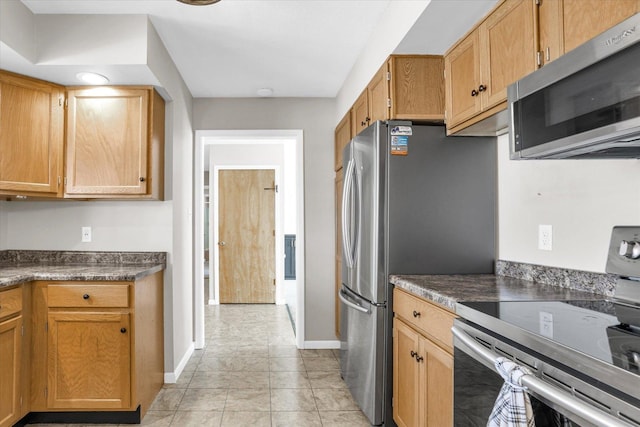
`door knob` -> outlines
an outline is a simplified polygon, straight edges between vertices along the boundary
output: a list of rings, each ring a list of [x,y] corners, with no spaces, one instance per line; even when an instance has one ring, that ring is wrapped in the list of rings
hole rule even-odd
[[[221,246],[225,246],[226,244],[226,242],[222,241],[218,242],[218,245]]]

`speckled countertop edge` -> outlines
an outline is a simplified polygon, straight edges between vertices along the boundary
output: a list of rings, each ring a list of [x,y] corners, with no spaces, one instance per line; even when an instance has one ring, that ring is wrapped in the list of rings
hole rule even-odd
[[[91,252],[69,251],[0,251],[0,288],[12,287],[24,283],[37,280],[44,280],[59,281],[63,280],[94,281],[134,281],[166,269],[166,253],[162,252]]]

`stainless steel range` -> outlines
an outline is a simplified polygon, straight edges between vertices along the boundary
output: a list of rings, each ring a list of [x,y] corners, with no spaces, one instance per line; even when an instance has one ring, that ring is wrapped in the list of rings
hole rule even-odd
[[[506,357],[527,368],[534,374],[523,377],[522,382],[531,398],[536,426],[640,426],[640,227],[614,227],[612,234],[606,271],[619,276],[614,298],[588,301],[533,301],[465,302],[458,303],[457,312],[460,316],[453,328],[455,349],[454,394],[454,422],[456,426],[485,426],[503,381],[495,371],[494,362],[497,357]]]

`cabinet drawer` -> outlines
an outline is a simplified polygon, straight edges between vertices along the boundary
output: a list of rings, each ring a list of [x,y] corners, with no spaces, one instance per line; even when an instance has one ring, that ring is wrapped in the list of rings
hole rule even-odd
[[[433,304],[419,298],[413,296],[395,287],[394,292],[394,314],[399,317],[450,352],[453,352],[453,338],[451,330],[455,316],[451,313]]]
[[[22,288],[18,287],[7,291],[0,292],[0,319],[19,313],[22,309]]]
[[[111,307],[124,308],[129,307],[129,286],[125,284],[48,284],[48,307],[73,307],[78,308]]]

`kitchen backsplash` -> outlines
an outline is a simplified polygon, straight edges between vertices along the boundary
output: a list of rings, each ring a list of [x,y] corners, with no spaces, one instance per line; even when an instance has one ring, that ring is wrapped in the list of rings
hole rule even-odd
[[[617,280],[617,276],[610,274],[598,273],[554,267],[509,261],[499,260],[496,263],[496,275],[511,277],[572,289],[602,294],[613,297]]]
[[[92,252],[78,251],[54,251],[32,250],[4,250],[0,252],[0,264],[4,264],[8,263],[15,264],[115,264],[119,265],[138,264],[161,264],[166,265],[166,252],[102,252],[96,251]]]

